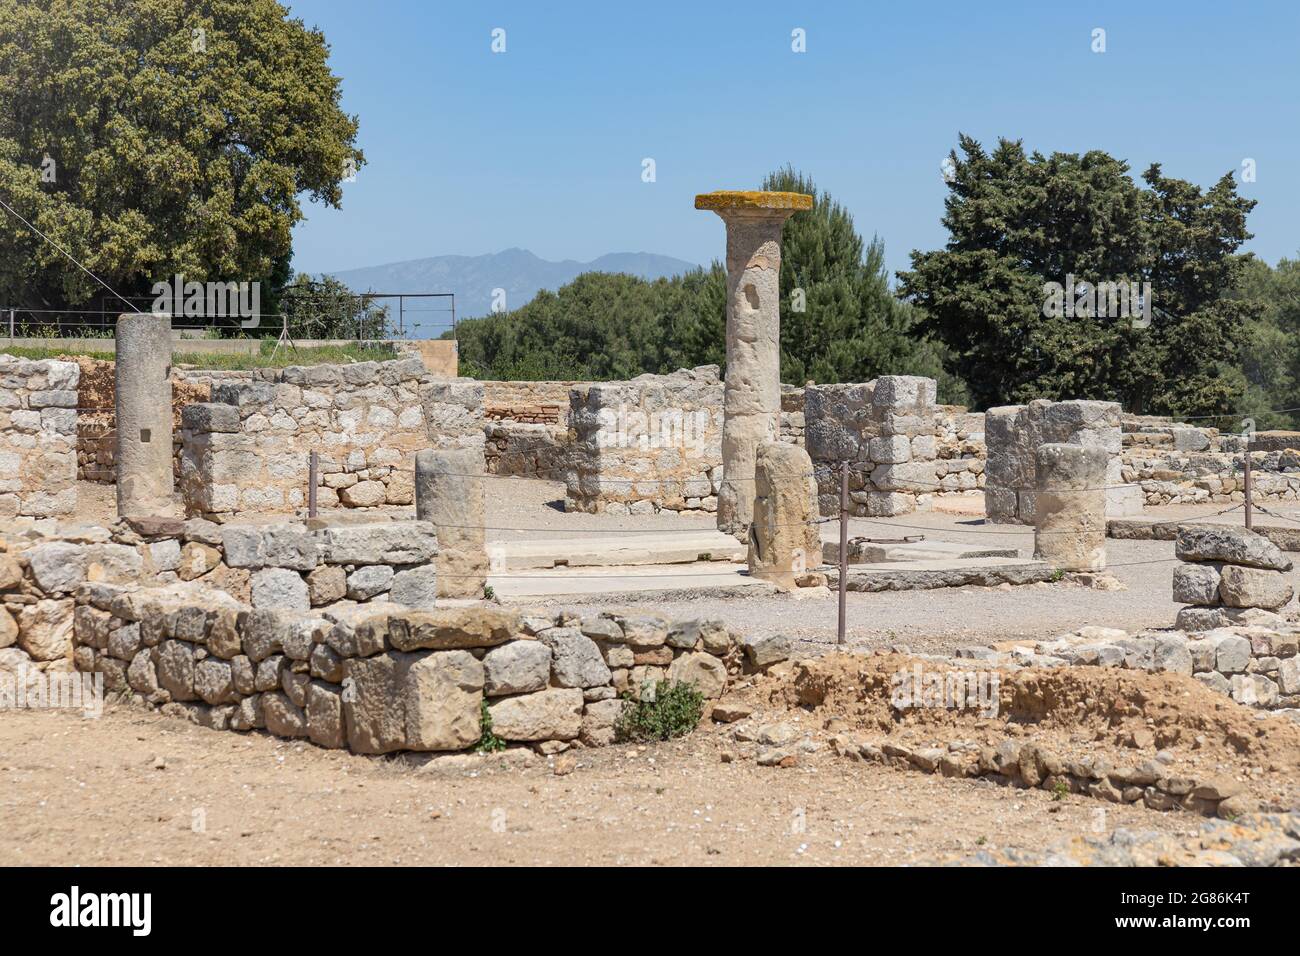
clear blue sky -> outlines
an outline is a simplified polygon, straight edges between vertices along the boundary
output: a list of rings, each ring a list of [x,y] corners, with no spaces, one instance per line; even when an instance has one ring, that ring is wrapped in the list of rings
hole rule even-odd
[[[693,194],[720,188],[755,188],[767,172],[790,161],[850,209],[860,232],[882,236],[891,270],[907,267],[909,250],[943,244],[941,163],[962,130],[990,146],[1003,135],[1043,152],[1101,149],[1128,161],[1135,175],[1157,160],[1167,173],[1206,186],[1250,157],[1257,162],[1257,181],[1238,188],[1259,203],[1249,221],[1252,250],[1271,263],[1300,251],[1300,58],[1300,4],[1215,2],[817,3],[804,10],[787,2],[537,3],[305,0],[291,4],[293,13],[326,33],[346,110],[358,114],[367,164],[345,189],[341,211],[310,204],[295,237],[295,269],[320,272],[444,254],[475,255],[520,245],[547,259],[587,259],[615,250],[656,252],[702,263],[723,255],[723,226],[715,215],[693,210]],[[791,30],[805,29],[807,52],[791,52]],[[491,53],[491,31],[506,30],[506,53]],[[1092,53],[1092,30],[1106,29],[1106,53]],[[657,182],[642,183],[642,159],[656,161]]]

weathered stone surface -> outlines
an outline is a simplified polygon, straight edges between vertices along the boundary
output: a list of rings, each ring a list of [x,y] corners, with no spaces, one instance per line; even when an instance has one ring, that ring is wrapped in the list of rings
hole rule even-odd
[[[1277,571],[1290,571],[1293,565],[1291,560],[1272,542],[1260,535],[1241,527],[1208,524],[1180,526],[1175,549],[1176,556],[1185,561],[1211,561]]]
[[[307,689],[305,710],[309,738],[317,745],[330,748],[342,748],[346,746],[347,738],[343,714],[342,691],[336,684],[312,681]]]
[[[350,748],[359,753],[383,753],[398,750],[456,750],[477,742],[481,734],[480,714],[483,682],[483,665],[464,650],[433,653],[391,653],[363,659],[355,658],[344,661],[345,683],[344,706]],[[348,693],[346,681],[353,683]]]
[[[548,684],[550,678],[552,654],[550,647],[541,641],[513,641],[488,652],[483,659],[485,674],[484,690],[491,697],[532,692],[544,689]]]
[[[615,698],[587,703],[580,726],[579,739],[588,746],[602,746],[614,743],[616,738],[615,727],[625,705],[623,701]]]
[[[622,618],[623,640],[635,650],[647,650],[662,646],[667,641],[668,623],[665,619],[647,616],[634,616]]]
[[[341,683],[344,677],[343,666],[343,661],[327,644],[319,643],[313,646],[309,660],[310,672],[312,676],[333,683]]]
[[[429,564],[397,572],[392,580],[389,596],[391,602],[407,607],[418,608],[426,608],[435,606],[438,595],[438,571],[435,565]],[[476,596],[482,597],[481,590]]]
[[[253,573],[251,581],[252,591],[252,603],[255,608],[264,609],[299,610],[304,611],[310,609],[310,602],[307,584],[297,572],[282,568],[264,568]]]
[[[245,613],[242,624],[243,650],[253,662],[258,662],[282,650],[289,619],[288,615],[273,609],[255,609]]]
[[[171,398],[171,320],[169,316],[144,313],[120,315],[117,321],[114,394],[116,447],[115,458],[118,515],[126,516],[160,514],[169,509],[174,488],[173,461],[173,414]]]
[[[195,541],[189,541],[181,548],[177,571],[181,580],[188,581],[196,579],[215,569],[221,562],[221,553],[214,547]]]
[[[336,564],[416,564],[430,562],[438,553],[436,530],[431,523],[419,521],[395,521],[376,524],[343,526],[323,529],[319,534],[321,551],[326,561]]]
[[[783,635],[747,635],[740,639],[747,659],[751,667],[762,668],[789,658],[790,650],[790,639]]]
[[[277,736],[289,738],[304,737],[308,735],[308,719],[302,708],[289,699],[287,695],[280,691],[272,691],[261,695],[263,717],[267,731]]]
[[[727,679],[725,667],[719,659],[705,652],[687,652],[678,656],[669,667],[667,676],[669,681],[693,684],[707,700],[721,697],[726,687]]]
[[[70,593],[86,580],[86,548],[81,545],[57,541],[37,545],[26,552],[32,577],[38,587],[48,596]]]
[[[1232,565],[1227,565],[1222,568],[1219,594],[1223,603],[1231,607],[1247,608],[1256,607],[1275,611],[1289,603],[1294,594],[1293,588],[1283,573],[1279,571]]]
[[[408,651],[422,649],[447,649],[493,647],[506,642],[519,628],[519,616],[516,612],[485,605],[394,612],[388,618],[388,640],[396,650]]]
[[[814,522],[817,517],[816,486],[810,457],[802,448],[788,443],[774,441],[759,444],[756,455],[756,475],[752,519],[749,529],[748,566],[752,576],[771,582],[780,590],[791,591],[810,566],[820,564],[821,550],[818,527]]]
[[[141,647],[140,626],[138,622],[132,622],[115,629],[109,635],[106,649],[111,656],[126,661],[131,660]]]
[[[610,671],[594,641],[584,635],[576,628],[557,627],[542,631],[537,640],[549,647],[553,655],[552,674],[557,685],[561,687],[585,688],[607,684],[610,679]]]
[[[1244,672],[1249,664],[1251,656],[1251,645],[1249,640],[1239,635],[1229,634],[1218,641],[1216,653],[1216,665],[1215,669],[1224,674],[1232,674]]]
[[[488,568],[484,531],[485,459],[482,447],[451,449],[425,449],[415,456],[415,499],[418,518],[433,523],[437,529],[439,552],[436,561],[436,587],[438,596],[476,598],[483,596]]]
[[[138,651],[128,666],[126,675],[128,684],[132,690],[147,697],[157,692],[159,688],[156,671],[152,657],[153,652],[146,648]]]
[[[265,566],[285,568],[302,571],[311,571],[317,566],[319,559],[318,549],[315,537],[299,524],[267,525],[262,531]]]
[[[74,617],[74,603],[72,599],[45,599],[26,606],[19,612],[17,645],[36,661],[51,661],[66,658],[71,654]]]
[[[1173,581],[1173,599],[1176,603],[1198,605],[1215,605],[1219,603],[1220,565],[1208,563],[1184,563],[1179,564],[1174,570]]]
[[[1037,477],[1035,508],[1035,557],[1058,569],[1072,571],[1093,571],[1105,568],[1106,498],[1105,487],[1109,454],[1103,447],[1065,443],[1046,443],[1038,446],[1036,453]]]
[[[392,567],[385,565],[370,565],[360,567],[347,577],[347,598],[356,601],[367,601],[389,589],[395,573]]]
[[[173,701],[187,701],[196,699],[194,686],[195,672],[195,663],[193,646],[186,642],[174,640],[164,640],[158,647],[157,673],[159,686],[170,694]]]
[[[507,741],[571,740],[579,735],[581,728],[584,703],[581,690],[556,688],[515,697],[503,698],[489,704],[493,733]]]
[[[347,576],[343,567],[335,565],[321,565],[308,574],[306,579],[310,604],[314,607],[330,604],[343,599],[346,595],[347,587]]]
[[[230,664],[225,661],[210,657],[200,661],[195,665],[193,684],[195,693],[209,704],[221,704],[236,701],[233,683],[233,672]]]

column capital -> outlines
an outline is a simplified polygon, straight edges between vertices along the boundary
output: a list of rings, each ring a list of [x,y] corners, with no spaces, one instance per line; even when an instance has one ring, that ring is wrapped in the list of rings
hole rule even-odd
[[[813,205],[812,195],[792,192],[721,190],[697,195],[694,204],[696,209],[713,211],[724,217],[729,214],[769,216],[784,219],[795,212],[811,209]]]

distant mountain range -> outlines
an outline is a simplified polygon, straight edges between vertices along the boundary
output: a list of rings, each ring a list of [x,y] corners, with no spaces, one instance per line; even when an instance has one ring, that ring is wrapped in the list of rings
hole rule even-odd
[[[696,264],[668,256],[645,253],[608,253],[589,262],[543,260],[526,249],[512,248],[499,253],[476,256],[437,256],[337,272],[332,275],[357,293],[371,291],[391,293],[455,292],[457,319],[484,316],[492,310],[494,290],[505,289],[505,308],[514,309],[526,304],[542,289],[554,290],[588,271],[629,273],[649,280],[677,275],[694,268]],[[435,337],[449,325],[447,314],[421,314],[424,329],[413,333],[413,337]],[[442,307],[407,299],[406,304],[408,329],[413,323],[411,310]]]

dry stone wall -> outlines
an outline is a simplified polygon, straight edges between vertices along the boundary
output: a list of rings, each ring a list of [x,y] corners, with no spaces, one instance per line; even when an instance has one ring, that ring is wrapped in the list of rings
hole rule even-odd
[[[578,742],[587,745],[611,744],[624,699],[650,693],[659,680],[693,683],[707,699],[718,698],[745,668],[781,659],[770,647],[747,647],[716,621],[670,622],[660,617],[610,611],[585,617],[565,612],[520,612],[484,604],[419,610],[367,607],[311,613],[250,609],[230,600],[213,600],[204,589],[181,585],[153,589],[87,583],[77,589],[73,656],[77,670],[103,674],[106,690],[132,694],[138,701],[176,712],[212,729],[243,731],[263,729],[275,735],[363,753],[467,750],[482,739],[485,704],[494,737],[552,753]]]
[[[1293,567],[1293,561],[1268,539],[1244,528],[1212,524],[1196,524],[1179,527],[1174,552],[1180,560],[1173,575],[1173,600],[1188,605],[1179,611],[1176,626],[1187,631],[1207,631],[1221,626],[1240,623],[1260,623],[1272,619],[1291,602],[1295,590],[1287,574]]]
[[[79,369],[76,363],[52,360],[27,360],[2,353],[0,357],[0,518],[46,518],[74,514],[77,503],[77,459],[76,448]]]
[[[413,455],[426,447],[482,447],[482,384],[464,379],[431,381],[418,357],[393,361],[262,370],[255,381],[214,383],[211,402],[191,404],[183,410],[181,486],[188,514],[206,516],[294,511],[307,503],[310,452],[319,454],[318,508],[411,505],[414,495]]]
[[[629,381],[576,386],[570,391],[573,444],[565,462],[566,508],[571,511],[646,514],[663,510],[715,512],[721,475],[722,389],[717,366],[705,366],[664,375],[644,375]]]

